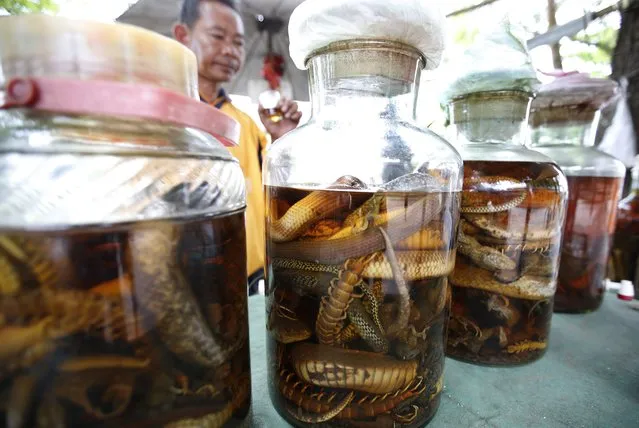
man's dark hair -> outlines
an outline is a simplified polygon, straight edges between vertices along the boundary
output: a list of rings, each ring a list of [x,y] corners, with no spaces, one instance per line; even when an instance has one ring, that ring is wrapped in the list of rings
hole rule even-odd
[[[215,2],[220,3],[230,8],[236,12],[239,12],[238,6],[236,0],[183,0],[180,16],[180,22],[184,24],[190,28],[192,28],[200,17],[200,12],[199,7],[200,3],[206,1],[211,2]]]

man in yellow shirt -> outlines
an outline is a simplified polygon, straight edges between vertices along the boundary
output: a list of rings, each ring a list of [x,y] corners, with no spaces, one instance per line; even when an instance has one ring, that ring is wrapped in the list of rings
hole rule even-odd
[[[194,52],[198,61],[199,92],[202,100],[214,106],[238,121],[241,127],[240,145],[229,150],[239,161],[246,179],[247,195],[246,229],[247,235],[247,269],[251,291],[256,291],[257,281],[263,277],[265,257],[265,203],[261,175],[262,155],[268,143],[267,137],[250,117],[234,106],[220,85],[230,81],[239,72],[245,60],[244,37],[244,25],[233,0],[184,0],[181,9],[180,22],[174,26],[173,32],[175,39],[186,46]],[[276,123],[270,120],[265,110],[260,106],[259,115],[272,140],[276,140],[297,126],[301,118],[297,104],[289,100],[283,99],[278,106],[282,112],[284,119]]]

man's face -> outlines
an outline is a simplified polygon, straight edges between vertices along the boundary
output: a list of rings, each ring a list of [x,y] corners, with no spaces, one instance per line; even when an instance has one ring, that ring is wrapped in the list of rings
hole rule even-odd
[[[214,82],[228,82],[238,73],[242,66],[245,58],[244,39],[244,27],[240,15],[224,4],[212,1],[202,1],[199,5],[200,17],[191,29],[186,31],[185,37],[180,41],[194,52],[198,61],[198,72],[201,77]]]

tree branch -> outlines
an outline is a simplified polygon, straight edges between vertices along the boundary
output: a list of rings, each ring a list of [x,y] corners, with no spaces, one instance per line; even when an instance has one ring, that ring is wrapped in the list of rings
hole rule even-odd
[[[548,27],[549,31],[557,26],[556,15],[557,5],[555,0],[547,0],[548,10],[548,21],[549,25]],[[551,44],[551,48],[554,68],[558,70],[562,70],[563,68],[562,60],[559,43]]]
[[[485,0],[480,3],[461,9],[452,12],[446,15],[447,19],[448,18],[465,14],[499,1],[500,0]]]

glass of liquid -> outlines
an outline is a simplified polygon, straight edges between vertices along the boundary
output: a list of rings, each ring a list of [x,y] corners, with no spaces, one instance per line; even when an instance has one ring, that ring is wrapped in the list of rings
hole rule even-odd
[[[266,110],[268,119],[275,123],[279,122],[284,118],[281,110],[278,105],[281,99],[281,95],[279,91],[269,89],[269,90],[262,92],[259,97],[259,102],[262,107]]]

